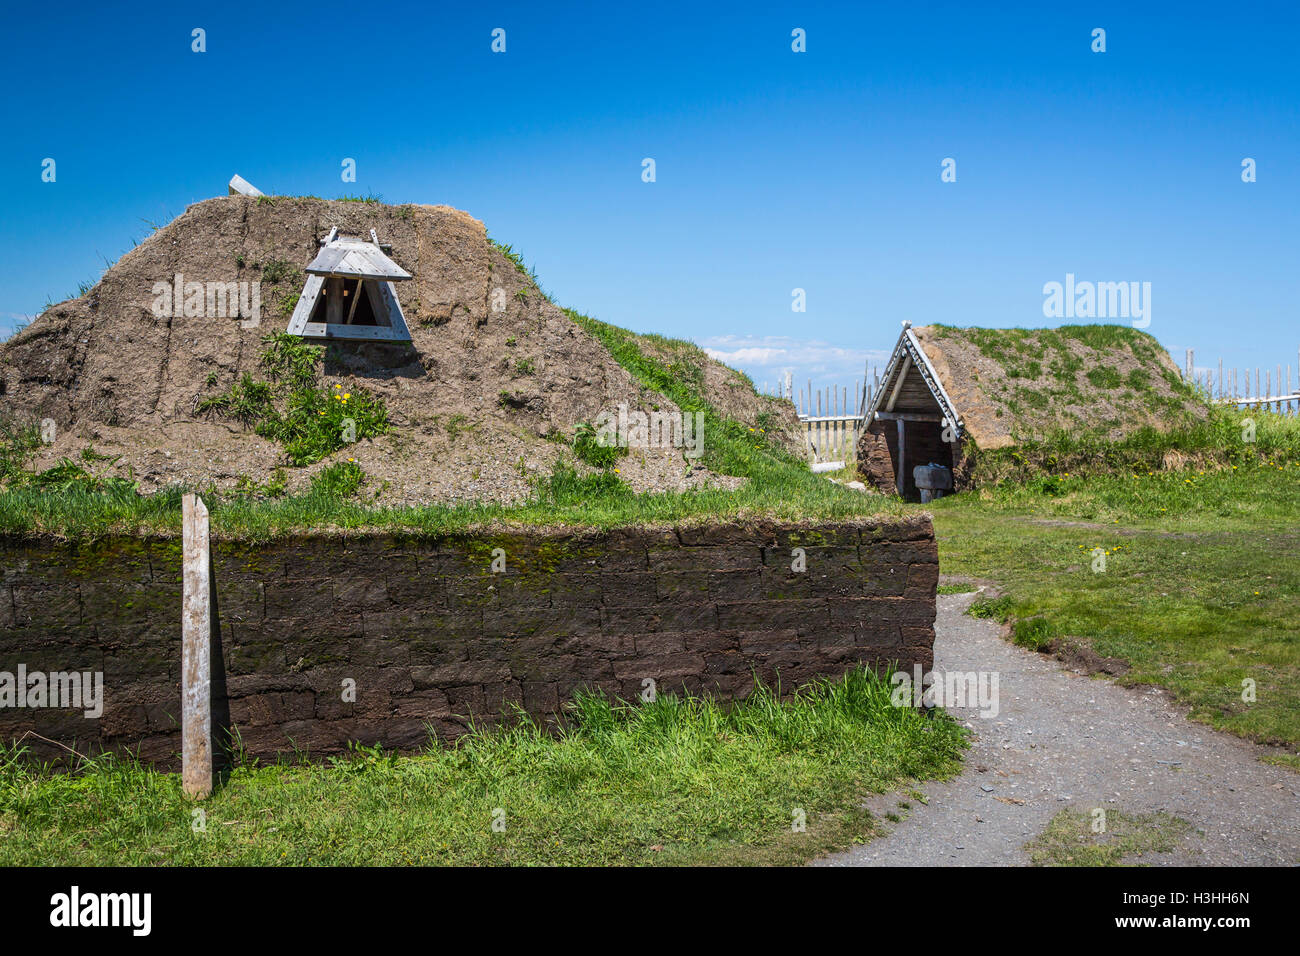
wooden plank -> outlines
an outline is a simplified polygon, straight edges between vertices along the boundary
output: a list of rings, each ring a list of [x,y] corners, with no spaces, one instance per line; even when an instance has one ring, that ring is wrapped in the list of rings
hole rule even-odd
[[[889,399],[886,405],[886,410],[892,411],[904,381],[911,367],[911,356],[908,354],[903,357],[902,367],[897,375],[895,384]]]
[[[389,324],[390,332],[390,338],[396,341],[410,341],[411,336],[393,284],[389,282],[376,282],[373,286],[374,290],[382,300]],[[377,316],[381,310],[376,310]]]
[[[196,494],[186,494],[183,500],[182,706],[182,791],[189,797],[202,800],[212,792],[211,706],[211,630],[209,528],[209,514],[203,502]]]
[[[1269,397],[1256,396],[1252,397],[1237,397],[1220,400],[1219,404],[1232,405],[1249,405],[1256,406],[1279,402],[1300,401],[1300,393],[1291,393],[1291,394]]]
[[[412,279],[411,275],[394,262],[376,245],[361,239],[341,238],[332,241],[321,250],[304,271],[308,273],[353,278],[367,278],[390,281]]]
[[[378,326],[333,324],[316,322],[305,323],[302,335],[306,337],[347,340],[370,341],[410,341],[409,334],[403,336],[395,329],[384,326]]]
[[[897,491],[899,496],[903,498],[905,486],[904,482],[905,478],[905,421],[900,418],[897,422],[898,464]]]
[[[259,197],[264,195],[263,193],[242,177],[237,174],[229,181],[228,188],[229,195],[242,195],[250,197]]]
[[[940,423],[944,420],[942,415],[925,413],[899,412],[881,411],[876,413],[876,419],[891,421],[906,421],[930,423]]]
[[[303,291],[296,305],[287,328],[287,333],[295,335],[302,335],[304,329],[310,318],[324,283],[324,279],[319,276],[308,276]]]
[[[352,301],[344,324],[352,325],[359,302],[363,295],[367,294],[364,287],[367,283],[363,280],[358,283],[356,291],[352,298]]]

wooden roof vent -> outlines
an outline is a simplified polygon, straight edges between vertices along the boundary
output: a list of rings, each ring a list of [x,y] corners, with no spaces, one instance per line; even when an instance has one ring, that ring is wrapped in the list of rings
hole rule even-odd
[[[392,283],[414,278],[386,254],[373,228],[369,239],[339,236],[336,226],[323,242],[321,250],[306,268],[308,278],[288,325],[287,333],[310,338],[363,341],[410,341],[410,334]]]

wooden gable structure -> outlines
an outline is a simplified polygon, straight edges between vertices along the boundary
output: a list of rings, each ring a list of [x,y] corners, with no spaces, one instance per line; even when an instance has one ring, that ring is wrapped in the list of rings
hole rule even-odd
[[[962,435],[962,419],[908,321],[904,322],[902,331],[875,396],[866,412],[864,434],[859,447],[860,470],[882,491],[899,494],[907,500],[919,500],[920,496],[911,471],[916,466],[934,463],[954,468]]]
[[[413,277],[386,255],[373,228],[369,239],[339,236],[335,227],[323,243],[321,251],[305,269],[308,275],[303,291],[291,317],[287,332],[304,337],[364,341],[410,341],[410,334],[394,289],[393,282],[408,280]]]

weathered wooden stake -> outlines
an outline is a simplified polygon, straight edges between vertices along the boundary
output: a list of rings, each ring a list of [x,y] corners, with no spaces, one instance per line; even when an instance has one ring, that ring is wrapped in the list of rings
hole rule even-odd
[[[898,464],[897,490],[900,497],[905,497],[905,421],[900,417],[897,422]]]
[[[212,791],[213,759],[211,745],[211,624],[209,534],[209,513],[202,500],[193,493],[183,497],[182,722],[182,784],[185,795],[198,799],[206,798]]]

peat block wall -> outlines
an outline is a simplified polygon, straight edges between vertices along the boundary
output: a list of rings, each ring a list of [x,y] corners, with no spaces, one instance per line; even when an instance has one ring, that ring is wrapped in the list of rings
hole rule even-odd
[[[416,539],[382,534],[301,537],[260,544],[214,540],[214,725],[236,728],[248,755],[266,757],[296,748],[314,754],[338,753],[351,740],[403,750],[424,745],[430,727],[445,741],[515,705],[550,720],[579,685],[633,700],[652,679],[659,693],[687,690],[731,699],[749,692],[754,675],[788,689],[818,675],[838,675],[859,664],[931,667],[938,563],[932,527],[927,517],[809,526],[751,523],[670,530],[632,529],[564,535],[534,531]],[[179,754],[181,555],[179,538],[113,538],[82,544],[0,538],[0,682],[5,672],[103,672],[103,713],[96,719],[70,708],[0,706],[0,741],[30,732],[88,751],[131,748],[147,761],[175,767]],[[24,741],[36,754],[58,756],[60,749],[30,737]],[[348,681],[355,682],[355,700],[344,700]],[[494,558],[504,558],[504,572],[493,572]]]

